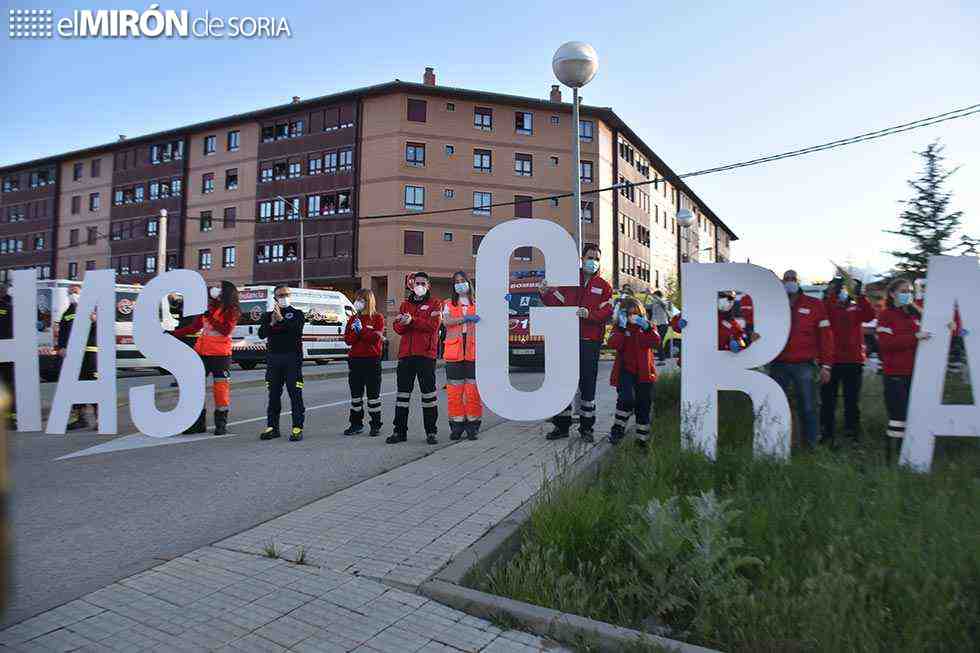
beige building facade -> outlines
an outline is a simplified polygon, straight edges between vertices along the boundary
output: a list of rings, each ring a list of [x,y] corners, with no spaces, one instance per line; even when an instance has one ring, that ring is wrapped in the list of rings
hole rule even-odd
[[[60,165],[61,186],[59,195],[57,236],[58,252],[54,277],[59,278],[83,280],[86,270],[105,268],[109,266],[109,241],[102,236],[109,234],[112,194],[113,157],[108,154],[68,159]]]

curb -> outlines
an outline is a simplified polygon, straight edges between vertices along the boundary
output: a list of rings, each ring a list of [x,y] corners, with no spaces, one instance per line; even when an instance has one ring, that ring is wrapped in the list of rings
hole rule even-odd
[[[462,579],[474,570],[485,571],[497,561],[516,552],[520,545],[522,528],[530,516],[539,491],[436,573],[418,587],[418,593],[478,618],[494,620],[503,616],[516,622],[535,635],[570,643],[584,640],[595,644],[599,650],[608,653],[618,653],[629,647],[648,645],[679,653],[718,653],[710,649],[615,625],[585,617],[490,594],[461,585]],[[584,483],[597,478],[603,464],[615,449],[607,443],[600,443],[565,471],[571,484]]]

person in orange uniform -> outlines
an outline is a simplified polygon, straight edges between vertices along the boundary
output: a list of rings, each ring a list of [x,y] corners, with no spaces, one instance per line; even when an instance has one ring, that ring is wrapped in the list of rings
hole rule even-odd
[[[476,441],[482,418],[482,402],[476,385],[475,370],[477,327],[480,317],[477,313],[475,292],[467,275],[462,270],[453,274],[453,290],[451,299],[443,305],[442,319],[446,332],[443,357],[446,363],[447,391],[447,407],[449,415],[451,440],[460,440],[465,431],[467,439]]]
[[[609,383],[617,388],[616,414],[609,438],[610,444],[618,444],[625,435],[625,430],[631,415],[635,413],[637,445],[645,446],[649,438],[653,384],[656,380],[654,352],[660,345],[659,331],[647,320],[643,307],[633,298],[621,299],[608,345],[617,352]]]
[[[808,296],[801,291],[796,270],[787,270],[783,276],[783,283],[789,300],[791,316],[790,334],[786,345],[778,357],[769,364],[769,374],[783,389],[788,395],[791,387],[795,390],[797,408],[802,414],[802,430],[805,446],[812,449],[818,442],[818,424],[814,375],[819,365],[819,380],[822,385],[830,381],[835,346],[833,334],[824,303],[819,299]]]
[[[190,325],[176,329],[172,334],[178,338],[199,332],[195,345],[195,351],[201,356],[205,369],[205,373],[213,377],[212,389],[214,402],[214,435],[223,435],[227,433],[227,428],[230,400],[231,334],[240,317],[239,294],[235,285],[227,281],[223,281],[218,285],[214,285],[209,288],[208,310],[202,315],[196,316]],[[185,433],[200,433],[206,431],[206,413],[203,408],[198,419]]]
[[[605,334],[605,326],[613,312],[612,288],[599,274],[601,251],[597,245],[586,244],[583,251],[582,266],[579,286],[551,288],[543,280],[539,287],[542,303],[547,306],[576,306],[579,319],[579,343],[580,375],[579,379],[580,409],[579,433],[583,441],[594,442],[595,406],[595,395],[599,354]],[[545,437],[550,441],[568,437],[571,423],[572,409],[570,404],[563,412],[553,418],[554,429]]]
[[[420,388],[424,427],[428,444],[437,444],[438,398],[435,381],[435,364],[437,355],[442,306],[442,302],[431,296],[431,286],[428,273],[418,272],[412,277],[409,296],[401,305],[393,324],[394,331],[400,335],[399,358],[396,374],[397,390],[393,434],[386,439],[387,444],[406,442],[410,400],[417,379]]]
[[[835,445],[836,415],[838,388],[843,386],[845,423],[845,434],[856,442],[860,439],[860,412],[859,407],[865,357],[863,323],[875,320],[875,312],[869,301],[862,295],[862,282],[853,281],[853,297],[844,285],[844,279],[837,278],[829,285],[824,302],[833,333],[835,346],[830,381],[821,387],[821,424],[823,437],[831,446]]]
[[[351,396],[350,424],[343,435],[350,436],[363,432],[364,413],[363,394],[367,394],[367,411],[370,417],[370,437],[378,437],[382,428],[380,391],[382,379],[381,359],[383,351],[385,319],[383,315],[377,311],[375,295],[372,290],[363,288],[357,291],[353,304],[356,314],[348,320],[345,331],[345,341],[350,348],[348,357],[349,369],[348,377]]]

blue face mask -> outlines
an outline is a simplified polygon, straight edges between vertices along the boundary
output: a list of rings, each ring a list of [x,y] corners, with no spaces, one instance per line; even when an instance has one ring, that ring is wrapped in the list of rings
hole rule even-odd
[[[912,300],[913,294],[910,292],[900,292],[895,294],[895,301],[898,306],[905,306],[910,304]]]
[[[784,282],[784,288],[788,294],[796,294],[799,290],[799,284],[796,282]]]
[[[838,297],[839,301],[843,302],[847,302],[849,298],[849,295],[847,289],[843,289],[839,291]]]
[[[469,290],[469,284],[466,282],[458,282],[454,284],[454,288],[457,294],[463,295],[468,294]]]
[[[583,269],[589,274],[595,274],[599,268],[599,262],[593,259],[585,259],[583,262]]]

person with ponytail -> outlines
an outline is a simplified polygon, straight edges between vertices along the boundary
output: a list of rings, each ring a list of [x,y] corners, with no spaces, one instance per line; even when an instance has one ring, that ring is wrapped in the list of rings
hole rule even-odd
[[[348,355],[349,373],[348,377],[351,397],[350,426],[343,432],[347,437],[363,432],[364,413],[363,394],[367,394],[367,409],[370,419],[370,437],[377,437],[380,433],[382,425],[380,391],[382,379],[381,357],[383,352],[385,320],[383,315],[377,311],[375,295],[372,290],[362,288],[356,292],[353,304],[356,314],[347,321],[344,337],[346,343],[350,348]]]
[[[189,325],[176,329],[172,335],[179,337],[199,333],[194,349],[201,357],[204,364],[205,374],[211,374],[213,378],[212,389],[215,407],[214,414],[214,435],[223,435],[227,433],[227,427],[230,397],[231,334],[240,317],[239,294],[235,285],[228,281],[223,281],[218,285],[210,285],[207,311],[202,315],[197,316]],[[200,433],[206,431],[206,413],[203,408],[198,419],[185,433]]]
[[[468,440],[476,440],[482,420],[482,401],[476,385],[475,370],[477,324],[480,320],[476,306],[475,291],[465,272],[459,271],[453,274],[453,287],[451,301],[444,303],[442,319],[446,329],[444,352],[447,382],[447,407],[449,415],[451,440],[460,440],[465,431]]]

